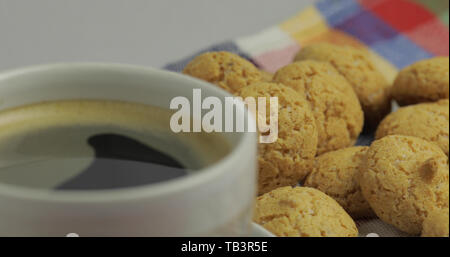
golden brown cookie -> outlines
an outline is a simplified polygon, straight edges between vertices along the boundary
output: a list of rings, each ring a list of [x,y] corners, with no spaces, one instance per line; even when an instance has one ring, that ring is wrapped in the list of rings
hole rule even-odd
[[[390,85],[372,62],[368,53],[362,49],[355,48],[350,46],[339,46],[327,43],[321,43],[308,46],[302,49],[295,58],[295,61],[305,60],[312,59],[310,60],[324,61],[329,63],[349,81],[358,97],[365,115],[366,123],[371,126],[376,125],[384,116],[390,112],[391,108]]]
[[[355,237],[359,234],[354,222],[351,218],[335,200],[316,189],[304,187],[282,187],[265,194],[257,198],[256,206],[253,220],[277,236],[302,237]]]
[[[425,219],[431,212],[449,207],[449,175],[448,158],[439,147],[434,144],[419,138],[408,136],[392,135],[373,142],[366,154],[366,165],[358,177],[361,188],[364,196],[379,218],[405,232],[414,235],[419,235],[422,230],[422,225]]]
[[[441,99],[449,99],[449,57],[436,57],[434,58],[428,59],[417,62],[403,69],[398,75],[394,83],[392,90],[393,98],[401,105],[405,105],[414,104],[422,102],[432,102]]]
[[[288,86],[294,89],[301,94],[304,94],[311,106],[317,125],[319,140],[317,154],[319,155],[326,152],[354,145],[362,129],[364,120],[362,109],[357,97],[348,81],[341,75],[328,63],[311,60],[307,60],[293,63],[284,67],[277,71],[274,77],[274,81]]]
[[[361,169],[363,168],[365,155],[368,147],[357,146],[341,149],[331,152],[326,153],[316,158],[313,170],[304,183],[305,186],[315,188],[325,193],[336,200],[353,218],[372,217],[374,213],[363,196],[356,178]]]
[[[274,75],[272,73],[265,71],[261,70],[262,78],[263,81],[268,82],[272,82],[273,78]]]
[[[449,210],[447,207],[447,209],[435,211],[430,213],[427,218],[426,217],[423,224],[423,228],[421,236],[424,237],[449,237]]]
[[[307,175],[312,166],[317,149],[318,135],[315,121],[309,105],[305,98],[294,90],[281,84],[264,82],[259,82],[243,88],[237,94],[243,98],[250,97],[266,97],[266,102],[269,103],[269,97],[278,97],[278,138],[276,142],[272,143],[259,143],[259,155],[258,159],[259,165],[258,192],[262,194],[282,186],[295,185]],[[267,106],[266,110],[270,110]]]
[[[376,132],[376,138],[378,139],[388,135],[405,135],[418,137],[434,143],[440,147],[448,156],[449,152],[449,100],[445,99],[434,103],[425,103],[403,107],[387,116],[380,124]]]
[[[183,73],[206,81],[212,83],[233,94],[242,87],[249,85],[255,82],[262,81],[263,77],[259,69],[256,68],[252,63],[237,55],[229,52],[207,52],[196,57],[184,68]]]

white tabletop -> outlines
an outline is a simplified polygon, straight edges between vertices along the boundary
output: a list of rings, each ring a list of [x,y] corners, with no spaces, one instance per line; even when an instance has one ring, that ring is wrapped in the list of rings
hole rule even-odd
[[[290,17],[316,0],[140,0],[41,0],[37,1],[23,0],[0,0],[0,71],[17,67],[51,62],[86,61],[118,62],[161,67],[168,62],[175,61],[207,46],[226,40],[255,33],[267,27],[278,23]]]

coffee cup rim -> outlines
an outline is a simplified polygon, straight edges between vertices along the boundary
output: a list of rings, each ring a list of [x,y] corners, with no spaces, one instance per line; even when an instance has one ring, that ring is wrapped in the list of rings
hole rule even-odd
[[[68,191],[54,191],[30,188],[5,184],[0,182],[0,196],[23,199],[43,201],[74,203],[98,203],[126,201],[132,199],[148,198],[175,193],[194,187],[214,182],[214,179],[228,172],[227,167],[231,167],[233,162],[245,155],[249,147],[256,147],[256,134],[249,132],[239,132],[242,134],[240,139],[228,154],[217,162],[200,170],[194,174],[150,185],[146,185],[129,188],[124,188],[108,190]],[[162,79],[168,80],[171,79],[176,80],[178,84],[195,85],[196,88],[205,89],[220,97],[232,96],[232,95],[216,86],[206,82],[183,74],[150,67],[129,64],[115,63],[89,62],[68,62],[66,63],[55,63],[31,66],[4,71],[0,73],[0,87],[2,87],[3,81],[9,78],[20,76],[35,72],[52,71],[82,68],[87,69],[107,69],[111,71],[130,72],[136,72],[145,73],[150,76],[158,76]],[[244,115],[246,109],[239,106],[236,109],[238,115]],[[248,113],[250,115],[254,118],[252,114]]]

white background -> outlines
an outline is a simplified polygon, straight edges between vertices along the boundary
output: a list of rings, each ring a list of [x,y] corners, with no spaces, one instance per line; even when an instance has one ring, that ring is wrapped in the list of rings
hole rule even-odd
[[[52,62],[77,61],[99,61],[129,63],[161,67],[170,62],[175,61],[205,47],[222,41],[256,33],[265,28],[278,23],[294,15],[304,7],[311,4],[315,0],[110,0],[0,0],[0,71],[17,67]]]

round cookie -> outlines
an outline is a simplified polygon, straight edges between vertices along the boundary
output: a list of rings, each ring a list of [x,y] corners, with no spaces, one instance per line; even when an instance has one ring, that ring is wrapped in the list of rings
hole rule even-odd
[[[363,50],[349,46],[339,46],[327,43],[319,43],[302,48],[295,58],[295,61],[305,60],[312,59],[310,60],[324,61],[329,63],[349,81],[358,97],[365,115],[366,123],[370,126],[374,126],[387,114],[391,111],[390,85],[372,62],[367,52]]]
[[[428,59],[417,62],[407,67],[400,71],[394,83],[392,90],[393,98],[401,105],[408,105],[423,102],[436,101],[440,99],[449,99],[449,57],[436,57],[434,58]]]
[[[214,84],[229,92],[234,94],[238,90],[243,87],[259,81],[263,81],[263,76],[259,69],[256,68],[252,63],[237,55],[229,52],[207,52],[196,57],[190,62],[186,66],[183,71],[184,74],[189,75]]]
[[[363,161],[368,147],[359,146],[341,149],[323,154],[315,159],[315,164],[311,173],[305,181],[304,186],[315,188],[325,193],[334,199],[354,218],[372,217],[374,214],[368,203],[364,198],[356,178],[358,174],[363,167]]]
[[[277,71],[274,77],[274,81],[288,86],[305,95],[311,106],[312,111],[316,120],[319,138],[317,155],[327,152],[354,145],[363,127],[364,119],[360,103],[351,86],[346,79],[342,76],[328,63],[309,60],[292,63],[284,67]]]
[[[359,183],[364,196],[379,218],[405,232],[414,235],[419,235],[422,230],[422,224],[430,212],[449,207],[449,175],[448,158],[438,146],[419,138],[408,136],[392,135],[373,142],[366,154],[366,166],[358,176]]]
[[[403,107],[387,116],[380,124],[376,132],[376,138],[378,139],[388,135],[405,135],[418,137],[434,143],[440,147],[448,156],[449,152],[449,100],[445,99],[434,103],[425,103]]]
[[[306,177],[312,166],[317,149],[318,135],[315,121],[309,105],[302,95],[298,94],[295,90],[281,84],[264,82],[259,82],[243,88],[237,94],[243,98],[250,97],[266,97],[267,104],[269,104],[269,97],[278,97],[278,139],[273,143],[260,143],[258,161],[259,165],[258,188],[259,195],[265,193],[282,186],[295,185]],[[269,115],[268,111],[265,115]]]
[[[429,216],[424,220],[422,233],[421,236],[424,237],[449,237],[449,210],[448,208],[443,210],[435,211],[429,214]]]
[[[356,237],[358,233],[357,227],[352,219],[336,201],[330,197],[316,189],[304,187],[282,187],[265,194],[257,198],[256,206],[253,220],[277,236],[302,237]]]

